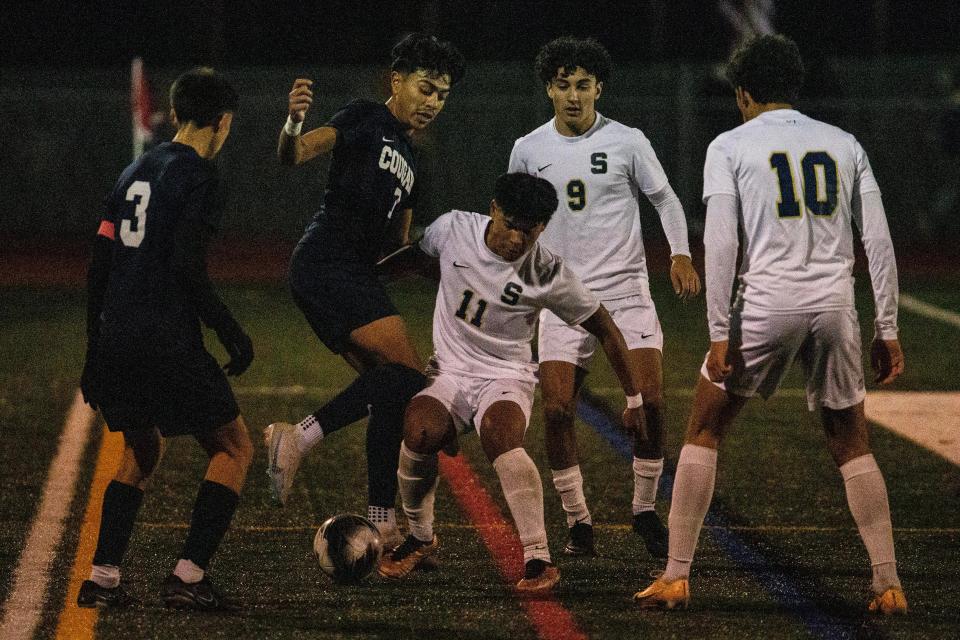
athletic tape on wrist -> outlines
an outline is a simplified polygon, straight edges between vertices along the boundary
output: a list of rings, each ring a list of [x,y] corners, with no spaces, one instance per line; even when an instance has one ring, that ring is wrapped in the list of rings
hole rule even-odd
[[[627,409],[632,409],[641,407],[643,405],[642,396],[639,392],[637,394],[630,396],[626,396]]]
[[[291,137],[295,137],[300,135],[303,123],[302,122],[294,123],[291,116],[288,115],[287,121],[284,126],[284,131],[287,135]]]

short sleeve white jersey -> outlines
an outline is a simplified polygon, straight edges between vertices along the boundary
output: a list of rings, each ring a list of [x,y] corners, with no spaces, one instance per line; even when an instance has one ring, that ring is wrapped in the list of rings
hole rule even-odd
[[[638,199],[640,193],[653,194],[668,186],[668,180],[649,141],[640,130],[628,127],[598,113],[594,125],[582,135],[574,137],[563,136],[557,131],[554,118],[515,142],[509,161],[509,172],[524,172],[544,178],[555,186],[560,204],[540,239],[541,243],[560,256],[588,287],[604,299],[613,299],[650,292],[640,223]]]
[[[600,307],[599,299],[585,287],[559,257],[537,243],[532,249],[515,261],[507,261],[493,252],[485,243],[485,232],[491,220],[489,216],[471,212],[451,211],[441,216],[427,228],[420,244],[422,251],[440,260],[441,277],[433,321],[433,337],[436,360],[441,371],[489,379],[516,379],[535,382],[537,366],[532,360],[531,347],[535,323],[541,309],[546,308],[571,325],[583,323]]]
[[[739,200],[740,224],[743,234],[743,255],[739,275],[744,302],[778,314],[853,306],[853,260],[852,200],[855,195],[879,190],[864,150],[852,134],[789,109],[780,109],[767,112],[716,138],[708,148],[704,171],[704,202],[717,193],[731,195]]]

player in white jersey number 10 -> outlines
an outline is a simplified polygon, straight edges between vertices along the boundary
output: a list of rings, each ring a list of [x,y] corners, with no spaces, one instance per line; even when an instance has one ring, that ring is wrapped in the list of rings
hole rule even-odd
[[[510,156],[510,170],[538,175],[554,184],[561,201],[553,221],[543,234],[542,244],[558,255],[604,303],[625,338],[632,356],[639,362],[649,438],[634,441],[633,527],[654,557],[667,557],[667,534],[654,509],[663,462],[664,407],[662,373],[663,336],[649,288],[638,200],[640,192],[655,206],[671,249],[671,275],[675,292],[684,299],[699,292],[701,282],[691,263],[684,212],[645,134],[606,117],[595,110],[611,68],[610,55],[597,40],[561,37],[542,46],[534,66],[554,107],[554,118],[517,141]],[[593,528],[584,493],[574,426],[576,403],[597,343],[583,328],[567,326],[548,310],[541,314],[538,345],[544,410],[546,447],[555,485],[567,517],[570,538],[563,552],[569,555],[594,555]]]
[[[471,422],[478,432],[482,446],[497,474],[524,550],[525,572],[516,589],[535,593],[549,590],[559,579],[559,571],[551,562],[544,522],[542,486],[538,469],[522,445],[532,409],[537,367],[530,352],[535,320],[542,309],[549,309],[566,323],[580,326],[598,338],[627,396],[624,425],[640,439],[645,439],[639,368],[609,313],[558,256],[536,243],[559,203],[551,183],[522,172],[499,176],[489,216],[459,210],[446,213],[429,226],[418,246],[419,253],[439,260],[441,274],[433,327],[436,371],[429,386],[413,398],[406,411],[398,475],[403,505],[411,535],[381,562],[380,575],[401,579],[436,551],[438,543],[433,531],[433,501],[438,478],[437,453]]]
[[[853,136],[792,109],[805,75],[796,43],[782,36],[762,36],[745,44],[733,54],[727,73],[745,124],[718,136],[707,150],[704,178],[707,309],[711,343],[697,386],[685,441],[678,463],[669,518],[669,558],[664,575],[634,597],[641,606],[671,608],[689,603],[688,576],[701,526],[713,494],[718,446],[747,399],[757,393],[769,398],[795,359],[803,366],[809,410],[820,410],[829,449],[843,477],[848,504],[871,561],[873,596],[867,609],[880,614],[906,613],[907,605],[897,573],[888,500],[884,479],[870,450],[863,401],[865,396],[859,327],[853,297],[853,225],[859,228],[868,261],[876,308],[876,329],[871,358],[878,383],[890,384],[903,371],[903,357],[897,336],[897,271],[882,201],[865,152]],[[739,292],[732,306],[730,300],[738,249],[738,225],[745,235]]]

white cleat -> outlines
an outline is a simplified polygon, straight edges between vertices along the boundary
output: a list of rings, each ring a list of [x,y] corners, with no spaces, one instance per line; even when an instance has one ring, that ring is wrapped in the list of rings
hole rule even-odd
[[[285,505],[289,497],[294,477],[299,467],[302,457],[300,450],[300,440],[302,436],[297,428],[293,424],[279,422],[269,425],[264,431],[264,441],[268,455],[267,475],[270,481],[271,496],[274,501],[280,505]]]

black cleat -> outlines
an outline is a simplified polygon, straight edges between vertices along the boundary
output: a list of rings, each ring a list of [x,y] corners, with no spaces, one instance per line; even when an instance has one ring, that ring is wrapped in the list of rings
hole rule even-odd
[[[633,516],[632,528],[634,532],[642,538],[650,555],[656,558],[666,559],[668,555],[668,530],[664,527],[655,511],[647,510]]]
[[[570,556],[595,556],[594,537],[592,524],[583,522],[577,522],[569,529],[568,540],[563,550],[564,554]]]
[[[225,612],[239,612],[242,608],[239,602],[227,596],[214,585],[206,574],[199,583],[186,583],[174,574],[170,574],[164,581],[161,591],[161,597],[166,607],[182,610]]]
[[[85,580],[81,585],[77,598],[77,606],[84,608],[125,608],[139,602],[127,592],[122,585],[112,588],[103,587],[90,580]]]

